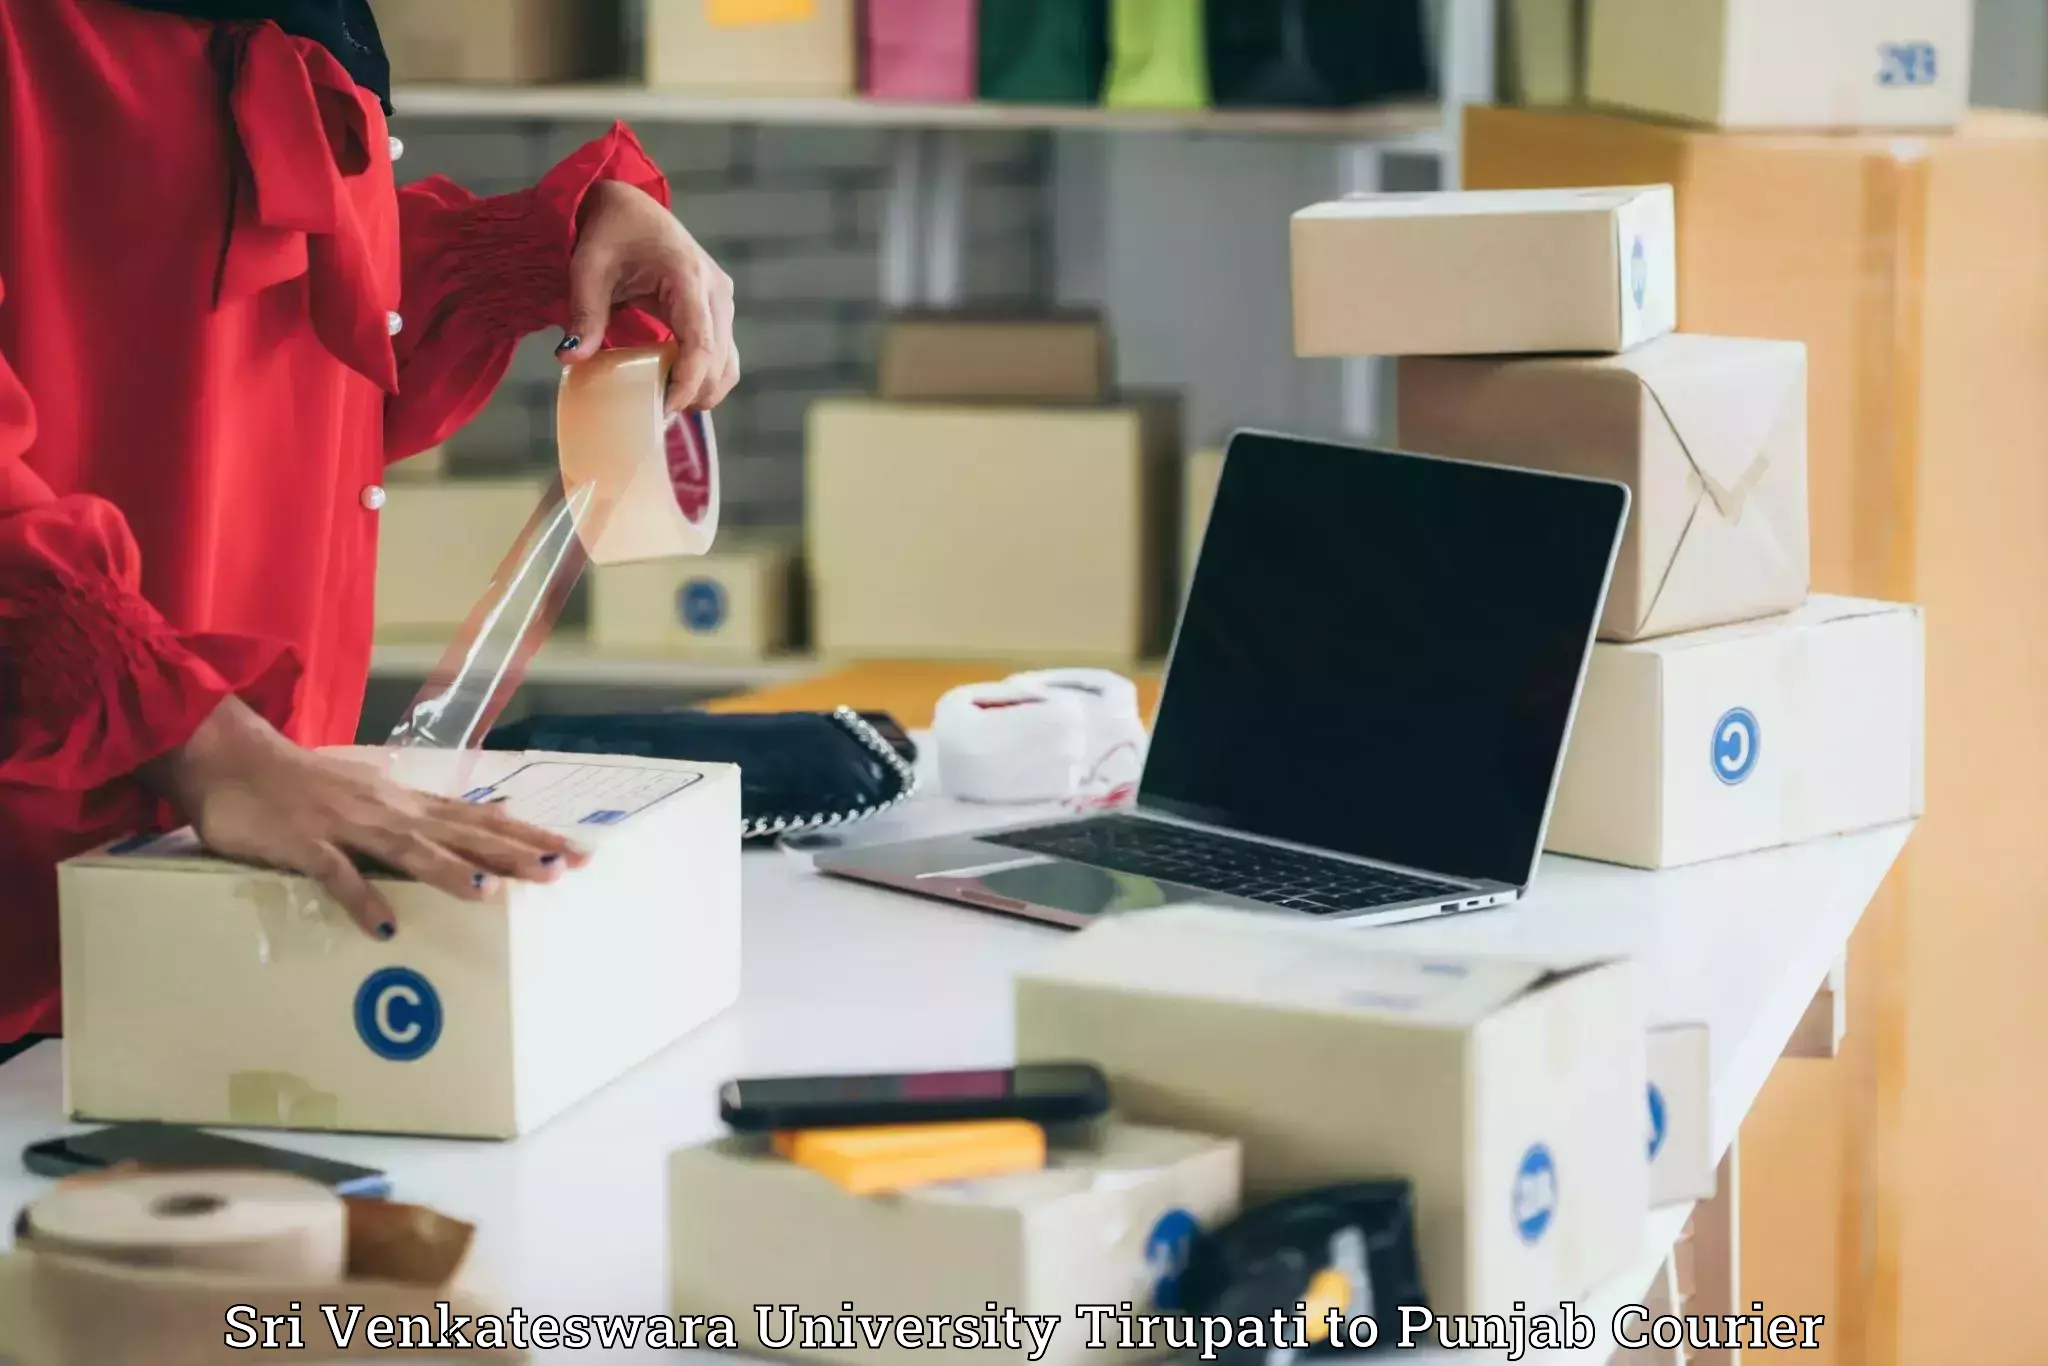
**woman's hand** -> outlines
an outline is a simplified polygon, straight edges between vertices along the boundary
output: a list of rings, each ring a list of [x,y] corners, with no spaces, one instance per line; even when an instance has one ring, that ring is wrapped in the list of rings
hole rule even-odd
[[[291,743],[239,700],[224,701],[184,746],[152,764],[142,775],[190,821],[209,848],[225,856],[305,874],[315,879],[368,935],[388,941],[398,930],[390,905],[356,867],[361,856],[465,900],[482,900],[494,894],[501,878],[546,883],[588,857],[560,835],[512,820],[499,809],[423,793],[391,782],[366,765],[308,751]]]
[[[680,348],[667,395],[668,412],[715,408],[739,382],[740,366],[733,338],[734,294],[732,281],[666,208],[639,188],[609,180],[593,186],[585,198],[570,273],[570,328],[556,354],[570,365],[598,354],[615,307],[638,305],[670,326]]]

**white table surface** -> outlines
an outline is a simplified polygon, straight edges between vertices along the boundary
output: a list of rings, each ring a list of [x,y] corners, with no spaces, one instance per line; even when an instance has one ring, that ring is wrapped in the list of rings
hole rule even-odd
[[[1008,1063],[1012,1052],[1010,980],[1066,932],[821,877],[801,857],[774,850],[746,855],[744,985],[740,1004],[720,1019],[523,1140],[502,1144],[308,1134],[266,1136],[271,1142],[388,1169],[396,1195],[480,1224],[475,1270],[504,1303],[532,1314],[663,1313],[666,1308],[665,1157],[718,1131],[714,1090],[723,1079],[748,1074],[942,1068]],[[1364,932],[1391,946],[1479,951],[1630,955],[1647,969],[1653,1022],[1707,1022],[1711,1032],[1715,1157],[1724,1153],[1811,999],[1911,832],[1905,825],[1654,875],[1550,856],[1530,897],[1512,908]],[[47,1043],[0,1068],[0,1216],[44,1190],[13,1156],[31,1142],[76,1129],[61,1118],[61,1044]],[[1617,1307],[1640,1299],[1690,1211],[1681,1205],[1650,1216],[1641,1266],[1581,1304],[1605,1330]],[[987,823],[986,812],[921,798],[863,834]],[[1484,1362],[1488,1353],[1401,1353],[1410,1365]],[[660,1360],[666,1353],[609,1356],[591,1351],[576,1360]],[[1555,1359],[1604,1362],[1610,1347]],[[2,1247],[12,1218],[0,1218]]]

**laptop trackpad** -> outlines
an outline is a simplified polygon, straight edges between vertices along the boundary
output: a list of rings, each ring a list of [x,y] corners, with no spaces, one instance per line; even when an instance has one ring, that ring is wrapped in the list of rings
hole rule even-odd
[[[1054,859],[956,870],[940,875],[957,886],[979,888],[996,897],[1088,915],[1154,908],[1190,901],[1200,894],[1191,889],[1138,876],[1105,870],[1064,860]]]

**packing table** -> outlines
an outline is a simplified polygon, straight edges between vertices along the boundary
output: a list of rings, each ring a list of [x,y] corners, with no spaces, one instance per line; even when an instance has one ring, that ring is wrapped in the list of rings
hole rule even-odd
[[[769,849],[744,858],[745,990],[735,1009],[527,1138],[507,1144],[312,1134],[252,1134],[257,1139],[389,1170],[395,1195],[479,1224],[473,1268],[502,1306],[537,1315],[667,1313],[665,1160],[671,1151],[719,1132],[714,1090],[723,1079],[746,1074],[899,1070],[1008,1064],[1011,1054],[1010,980],[1066,932],[819,876],[797,855]],[[1389,948],[1528,954],[1629,955],[1645,968],[1651,1023],[1705,1022],[1710,1028],[1714,1154],[1727,1154],[1743,1119],[1844,954],[1850,934],[1911,834],[1909,824],[1655,874],[1546,856],[1533,895],[1514,907],[1392,928],[1331,932],[1369,934]],[[9,1241],[13,1212],[48,1185],[24,1173],[17,1155],[28,1143],[78,1129],[62,1117],[61,1043],[45,1043],[0,1068],[0,1247]],[[1680,1204],[1650,1214],[1640,1266],[1579,1302],[1602,1332],[1596,1349],[1523,1359],[1605,1362],[1614,1349],[1607,1330],[1619,1306],[1644,1301],[1694,1210]],[[884,818],[892,828],[925,830],[991,823],[989,814],[924,796]],[[1699,1276],[1698,1312],[1729,1312],[1733,1276]],[[1494,1358],[1487,1352],[1402,1352],[1405,1363],[1478,1363]],[[670,1353],[590,1350],[575,1360],[659,1360]],[[1769,1305],[1766,1313],[1813,1312],[1819,1306]],[[1724,1162],[1723,1194],[1709,1206],[1732,1207]],[[1721,1219],[1725,1248],[1733,1219]]]

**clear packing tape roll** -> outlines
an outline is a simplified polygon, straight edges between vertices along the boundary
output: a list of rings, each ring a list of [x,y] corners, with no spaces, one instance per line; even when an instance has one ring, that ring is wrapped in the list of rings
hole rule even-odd
[[[613,350],[565,369],[556,404],[559,476],[502,562],[487,589],[388,739],[391,746],[449,749],[477,748],[524,678],[533,656],[551,633],[586,567],[705,554],[716,540],[720,503],[718,455],[713,424],[704,412],[664,413],[664,395],[677,352],[673,343],[663,347]]]

